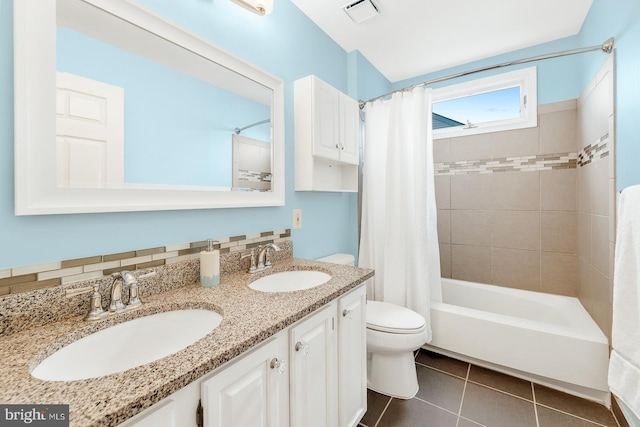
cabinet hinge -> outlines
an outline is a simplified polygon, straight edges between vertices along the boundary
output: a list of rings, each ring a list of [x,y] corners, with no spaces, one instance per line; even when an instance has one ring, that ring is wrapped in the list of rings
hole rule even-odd
[[[196,425],[199,427],[204,427],[204,420],[203,407],[201,403],[201,400],[199,400],[197,409],[196,410]]]

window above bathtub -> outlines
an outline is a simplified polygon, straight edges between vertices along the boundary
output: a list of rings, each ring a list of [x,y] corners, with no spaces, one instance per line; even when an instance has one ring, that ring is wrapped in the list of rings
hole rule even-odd
[[[509,72],[434,89],[433,94],[433,135],[434,139],[449,137],[464,136],[492,132],[532,127],[537,126],[537,77],[536,66]]]

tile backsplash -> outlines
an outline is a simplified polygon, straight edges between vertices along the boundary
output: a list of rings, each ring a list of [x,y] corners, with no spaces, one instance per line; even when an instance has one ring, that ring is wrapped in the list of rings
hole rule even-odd
[[[206,246],[206,240],[194,242],[134,250],[118,253],[92,256],[0,270],[0,296],[101,278],[110,275],[114,272],[124,270],[140,270],[154,267],[158,267],[195,259],[199,259],[199,254]],[[258,233],[250,235],[242,235],[219,238],[216,247],[224,258],[224,254],[236,254],[239,260],[239,253],[256,246],[271,242],[277,243],[290,241],[290,229]],[[228,264],[226,268],[223,264],[222,273],[230,273]]]
[[[112,281],[111,272],[125,270],[136,271],[137,276],[152,272],[156,275],[139,280],[139,293],[142,298],[199,282],[199,252],[206,246],[206,240],[183,244],[68,260],[12,269],[17,274],[2,279],[12,291],[18,284],[17,291],[0,296],[0,334],[11,334],[28,328],[42,326],[52,322],[86,314],[90,295],[85,293],[69,297],[66,290],[97,285],[104,305],[108,301]],[[270,254],[272,261],[293,257],[293,250],[289,229],[247,235],[242,235],[219,239],[217,246],[220,251],[221,275],[224,282],[224,276],[249,269],[249,258],[242,259],[241,254],[248,249],[272,242],[278,245],[281,250]],[[85,272],[99,273],[95,276],[85,276]],[[13,283],[24,278],[31,281]],[[125,295],[124,302],[129,298]]]

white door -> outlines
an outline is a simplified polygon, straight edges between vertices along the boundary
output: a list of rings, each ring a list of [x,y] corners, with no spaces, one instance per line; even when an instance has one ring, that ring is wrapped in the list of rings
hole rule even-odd
[[[287,344],[286,335],[282,335],[244,356],[239,360],[215,375],[210,379],[202,382],[202,402],[204,413],[204,427],[288,427],[288,372],[285,359],[287,354]]]
[[[291,383],[291,426],[296,427],[334,427],[338,425],[337,414],[337,382],[335,316],[336,304],[331,304],[315,313],[301,323],[292,328],[290,337]]]
[[[57,185],[61,187],[84,188],[98,188],[121,187],[124,182],[124,89],[68,73],[57,72],[57,94],[56,98],[57,128],[56,148],[57,156]]]
[[[338,358],[339,380],[338,394],[339,422],[339,427],[350,427],[357,426],[367,409],[366,352],[366,286],[362,286],[342,297],[338,302]]]
[[[340,161],[349,164],[359,164],[359,146],[360,130],[359,107],[358,102],[344,94],[340,93]]]

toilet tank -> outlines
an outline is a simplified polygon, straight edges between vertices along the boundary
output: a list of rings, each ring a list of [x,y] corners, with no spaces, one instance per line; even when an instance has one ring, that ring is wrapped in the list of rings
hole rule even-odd
[[[355,266],[355,257],[350,254],[337,253],[328,256],[317,259],[317,261],[332,263],[344,265]]]

